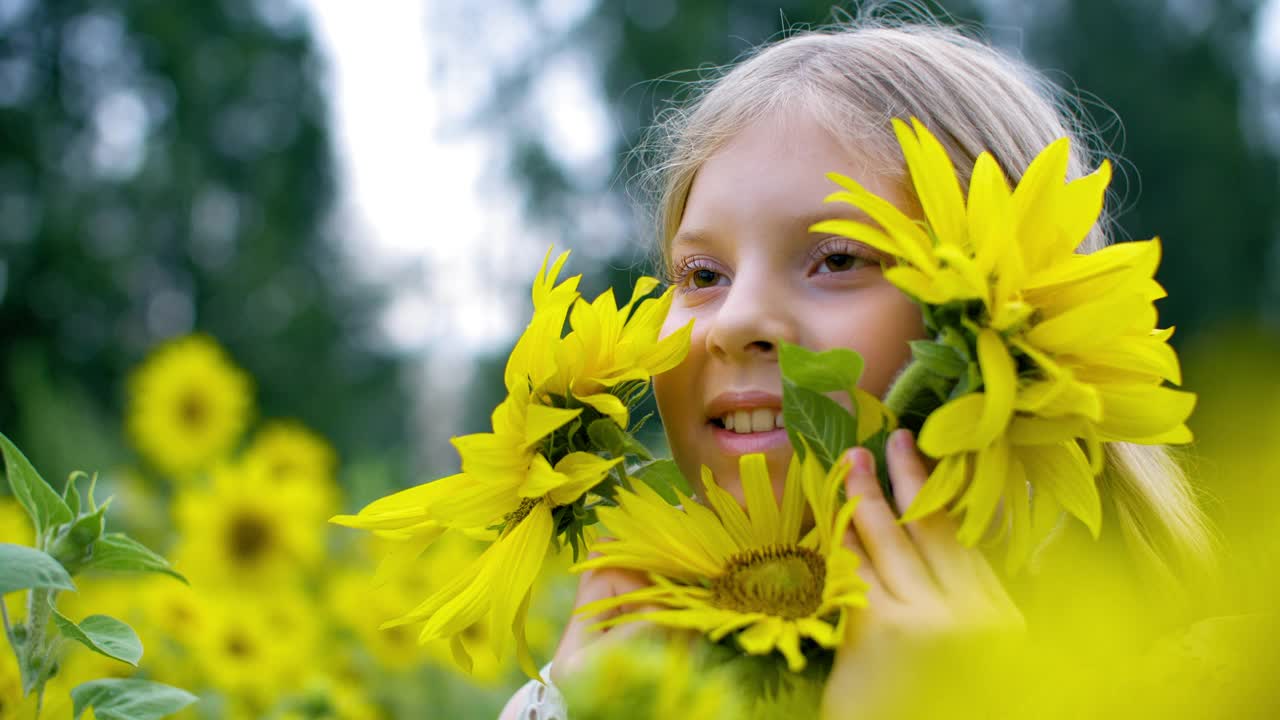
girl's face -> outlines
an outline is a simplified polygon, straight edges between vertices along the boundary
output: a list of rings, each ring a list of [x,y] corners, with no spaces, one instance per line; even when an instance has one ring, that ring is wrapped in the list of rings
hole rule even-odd
[[[669,333],[693,320],[692,347],[684,363],[654,379],[655,394],[674,458],[685,475],[698,483],[700,465],[709,466],[719,484],[743,501],[737,468],[739,455],[764,451],[779,494],[791,451],[785,431],[776,425],[781,416],[781,384],[777,344],[782,340],[816,350],[844,347],[857,351],[866,362],[860,386],[880,397],[910,355],[908,341],[924,336],[920,309],[882,276],[880,262],[892,260],[852,240],[808,232],[808,226],[824,218],[868,218],[847,204],[822,202],[837,187],[824,177],[828,171],[841,172],[904,209],[906,197],[897,181],[874,172],[868,159],[846,148],[806,114],[763,117],[737,135],[698,169],[670,254],[676,295],[663,332]],[[843,393],[831,396],[849,406]]]

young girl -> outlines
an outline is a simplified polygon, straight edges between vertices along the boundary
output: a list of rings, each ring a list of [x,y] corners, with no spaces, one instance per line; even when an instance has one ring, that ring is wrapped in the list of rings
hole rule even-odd
[[[1078,177],[1098,165],[1054,87],[1025,65],[949,27],[863,23],[795,35],[763,48],[719,77],[682,112],[670,115],[655,133],[661,156],[654,167],[659,247],[676,295],[667,323],[669,332],[694,319],[692,347],[684,364],[654,379],[655,394],[674,458],[689,479],[705,464],[723,486],[739,493],[738,456],[763,451],[773,478],[782,479],[792,450],[780,425],[781,389],[777,350],[781,340],[816,349],[850,347],[866,359],[863,388],[881,396],[910,356],[908,342],[924,336],[919,308],[881,275],[882,255],[854,241],[807,231],[818,220],[842,216],[867,219],[848,205],[822,203],[833,187],[824,174],[841,172],[915,217],[921,216],[891,125],[891,119],[916,117],[942,141],[955,167],[967,174],[982,151],[991,151],[1012,184],[1047,144],[1065,135],[1073,140],[1068,178]],[[869,451],[852,449],[848,494],[861,496],[848,542],[863,560],[859,572],[869,585],[868,606],[849,630],[826,688],[826,717],[871,717],[894,702],[895,687],[937,640],[979,627],[1019,628],[1024,615],[982,552],[957,543],[955,522],[943,512],[900,526],[896,511],[908,506],[926,480],[928,460],[916,450],[910,431],[894,433],[886,454],[895,502],[885,501]],[[1187,484],[1165,447],[1111,444],[1099,488],[1108,507],[1103,532],[1121,540],[1135,586],[1170,588],[1173,578],[1208,567],[1210,536]],[[586,629],[600,618],[575,618],[566,629],[553,663],[552,679],[570,674],[602,636]],[[603,571],[583,573],[577,605],[644,585],[644,578]],[[546,691],[529,686],[509,702],[503,718],[547,717]],[[1102,227],[1095,229],[1079,251],[1096,251],[1108,242]]]

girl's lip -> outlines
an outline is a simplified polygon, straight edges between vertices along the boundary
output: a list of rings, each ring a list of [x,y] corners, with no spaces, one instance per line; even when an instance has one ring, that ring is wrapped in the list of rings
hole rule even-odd
[[[785,428],[776,428],[768,431],[749,433],[739,433],[710,424],[717,445],[721,451],[728,455],[741,455],[764,452],[788,445],[789,441]]]

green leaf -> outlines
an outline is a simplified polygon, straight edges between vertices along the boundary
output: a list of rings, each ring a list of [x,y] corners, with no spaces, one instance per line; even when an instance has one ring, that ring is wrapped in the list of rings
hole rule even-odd
[[[675,462],[669,459],[658,459],[641,466],[631,473],[632,477],[643,482],[654,490],[669,503],[674,505],[679,502],[679,498],[675,491],[678,490],[687,497],[692,495],[692,489],[687,479],[679,469]]]
[[[105,615],[92,615],[86,618],[78,625],[53,608],[52,615],[59,629],[64,636],[80,643],[90,649],[105,656],[127,663],[136,667],[143,654],[143,647],[135,631],[126,623]]]
[[[783,379],[800,387],[820,393],[849,392],[856,386],[864,367],[864,361],[858,353],[848,348],[836,348],[820,352],[815,352],[798,345],[783,342],[780,347],[779,362]]]
[[[939,342],[923,340],[910,341],[914,361],[922,365],[933,373],[944,378],[957,379],[966,371],[966,361],[953,347]]]
[[[647,460],[652,459],[651,453],[631,435],[623,430],[611,419],[603,418],[592,421],[588,426],[587,430],[588,436],[596,449],[605,451],[614,457],[621,457],[628,454]]]
[[[785,426],[794,449],[802,457],[805,450],[801,437],[817,455],[824,468],[829,469],[843,451],[855,445],[857,441],[857,420],[851,413],[826,395],[796,385],[783,379],[783,413]]]
[[[42,588],[75,591],[76,588],[64,567],[55,559],[43,551],[19,545],[0,543],[0,595],[19,590],[34,588]]]
[[[185,583],[187,582],[184,576],[174,570],[166,559],[124,533],[104,533],[93,545],[93,554],[90,560],[82,566],[83,570],[155,572],[167,574]]]
[[[159,683],[135,679],[101,679],[84,683],[71,690],[73,702],[73,719],[78,720],[88,707],[93,707],[96,720],[156,720],[176,713],[197,700],[196,696],[186,691]]]
[[[41,538],[48,528],[71,521],[73,516],[69,507],[52,487],[39,475],[26,457],[4,434],[0,432],[0,448],[5,458],[7,478],[12,492],[31,518],[35,529],[36,538]]]

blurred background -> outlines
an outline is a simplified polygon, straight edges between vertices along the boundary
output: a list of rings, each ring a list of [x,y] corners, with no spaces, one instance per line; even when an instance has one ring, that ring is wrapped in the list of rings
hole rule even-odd
[[[501,366],[528,313],[528,282],[549,244],[574,250],[569,271],[585,273],[584,294],[628,285],[643,272],[651,233],[629,181],[637,169],[626,153],[684,82],[783,32],[840,18],[829,2],[726,0],[388,0],[363,4],[333,0],[129,0],[0,0],[0,427],[57,488],[73,469],[98,470],[126,508],[117,519],[166,552],[183,550],[182,494],[194,491],[173,468],[148,457],[127,422],[135,371],[166,340],[203,332],[248,379],[246,416],[225,452],[247,458],[272,426],[303,431],[333,492],[332,510],[354,511],[376,497],[457,469],[449,437],[487,429],[488,413],[501,397]],[[1242,538],[1266,521],[1269,504],[1233,505],[1231,499],[1280,473],[1280,69],[1280,0],[976,0],[927,4],[970,23],[1077,94],[1121,167],[1112,201],[1123,237],[1164,239],[1162,325],[1174,325],[1189,388],[1202,394],[1190,464],[1213,513]],[[390,686],[360,679],[393,675],[348,667],[328,673],[340,686],[362,688],[389,717],[414,717],[434,701],[489,718],[517,681],[497,670],[490,686],[449,685],[427,701],[419,673],[449,673],[412,654]],[[180,679],[204,689],[228,715],[241,685],[208,675]],[[311,601],[333,605],[334,589],[316,565],[301,586]],[[369,568],[363,551],[336,529],[329,554]],[[271,689],[271,698],[287,695],[336,685],[297,677]],[[563,609],[547,610],[546,643]],[[552,588],[548,607],[561,608],[566,590]],[[265,714],[261,699],[248,702],[247,718]],[[355,622],[335,621],[356,642]],[[368,667],[389,663],[371,652]]]

